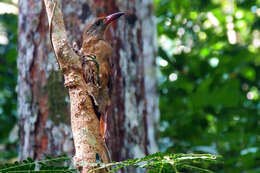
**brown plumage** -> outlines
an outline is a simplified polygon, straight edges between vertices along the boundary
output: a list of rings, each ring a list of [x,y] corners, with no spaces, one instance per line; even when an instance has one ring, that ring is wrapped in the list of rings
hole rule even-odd
[[[101,134],[104,138],[104,134],[106,126],[104,123],[104,119],[106,115],[107,111],[107,107],[110,105],[109,86],[111,75],[110,58],[112,58],[112,48],[110,44],[104,39],[104,34],[110,23],[114,21],[124,14],[123,12],[118,12],[105,17],[100,17],[89,23],[85,28],[83,35],[82,48],[81,46],[80,52],[84,57],[88,58],[87,62],[90,63],[84,69],[84,73],[86,82],[91,84],[91,93],[92,98],[95,105],[97,109],[96,112],[100,121],[100,126]],[[89,55],[93,55],[92,60],[94,57],[98,65],[94,62],[89,60],[91,59]],[[98,67],[99,65],[99,73],[98,71]],[[92,85],[93,83],[95,86]]]

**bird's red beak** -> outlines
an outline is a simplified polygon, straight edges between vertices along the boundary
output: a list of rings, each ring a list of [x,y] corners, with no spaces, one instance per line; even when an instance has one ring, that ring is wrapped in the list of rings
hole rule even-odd
[[[120,16],[124,15],[124,12],[116,12],[118,13],[114,13],[110,15],[108,15],[105,19],[105,24],[108,25],[112,22],[119,18]]]

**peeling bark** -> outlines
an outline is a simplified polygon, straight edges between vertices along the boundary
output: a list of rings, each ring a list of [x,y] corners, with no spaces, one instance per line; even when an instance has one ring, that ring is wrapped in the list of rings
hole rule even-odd
[[[155,37],[156,39],[155,21],[152,8],[152,0],[136,1],[109,0],[105,1],[82,0],[78,1],[62,0],[62,10],[68,35],[70,41],[75,40],[80,44],[81,34],[86,23],[97,16],[109,14],[119,11],[127,11],[131,14],[120,20],[107,32],[107,38],[113,46],[112,73],[112,101],[106,121],[108,126],[106,141],[111,152],[113,161],[117,161],[132,158],[141,157],[149,153],[157,152],[157,147],[155,137],[155,129],[159,116],[154,64],[155,58],[156,46]],[[43,2],[35,0],[19,1],[20,10],[19,19],[19,53],[18,66],[19,72],[18,87],[18,91],[20,135],[20,160],[29,156],[34,158],[41,159],[43,155],[48,154],[56,155],[62,152],[72,155],[74,150],[69,120],[69,97],[63,86],[63,79],[61,75],[58,71],[56,60],[50,46],[48,38],[48,25]],[[126,172],[137,172],[130,168]],[[75,96],[80,95],[80,93],[75,93]]]

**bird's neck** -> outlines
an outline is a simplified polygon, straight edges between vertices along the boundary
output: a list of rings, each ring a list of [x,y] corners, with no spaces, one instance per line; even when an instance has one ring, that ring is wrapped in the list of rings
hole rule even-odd
[[[95,44],[96,44],[101,40],[105,40],[103,38],[95,37],[85,37],[83,40],[82,44],[82,48],[80,48],[84,51],[88,51],[90,47],[94,45]]]
[[[97,36],[86,36],[83,38],[83,42],[91,42],[101,40],[104,38]]]
[[[96,40],[104,40],[104,34],[102,33],[91,33],[85,32],[85,34],[83,36],[83,41]]]

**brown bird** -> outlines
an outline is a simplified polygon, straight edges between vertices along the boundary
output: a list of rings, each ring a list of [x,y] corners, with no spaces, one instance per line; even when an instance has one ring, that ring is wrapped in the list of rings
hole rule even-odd
[[[96,113],[100,122],[100,131],[104,139],[104,135],[106,128],[105,119],[107,115],[107,109],[110,104],[109,87],[111,75],[111,67],[110,62],[111,62],[110,58],[112,58],[112,48],[110,44],[105,40],[104,35],[105,37],[105,32],[109,25],[125,13],[121,12],[118,12],[104,17],[100,17],[89,23],[85,28],[83,35],[82,46],[80,50],[80,54],[84,57],[85,61],[89,65],[84,67],[84,77],[89,87],[90,92],[94,105],[96,109]]]

